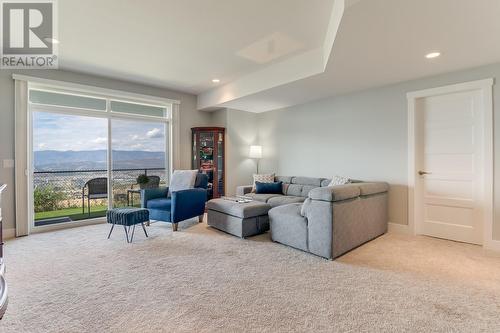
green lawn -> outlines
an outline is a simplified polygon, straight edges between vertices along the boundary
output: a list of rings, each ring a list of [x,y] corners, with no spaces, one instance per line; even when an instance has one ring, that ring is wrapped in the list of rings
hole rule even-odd
[[[72,220],[78,220],[85,219],[89,218],[87,210],[83,215],[81,206],[76,208],[70,208],[52,211],[40,212],[35,213],[35,220],[40,220],[53,218],[64,217],[68,217]],[[95,206],[91,207],[91,211],[90,218],[100,217],[106,216],[107,205],[103,205],[101,206]]]
[[[82,207],[64,209],[52,211],[40,212],[35,212],[35,221],[49,219],[53,218],[68,217],[73,221],[91,218],[102,217],[106,216],[107,205],[101,205],[97,206],[92,206],[90,216],[86,210],[84,214],[82,214]],[[140,207],[140,204],[136,204],[135,207]]]

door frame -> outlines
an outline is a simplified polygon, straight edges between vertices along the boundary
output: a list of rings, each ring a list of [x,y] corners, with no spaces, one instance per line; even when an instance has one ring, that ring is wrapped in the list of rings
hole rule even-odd
[[[106,111],[96,111],[81,109],[75,109],[69,112],[63,110],[71,108],[52,106],[48,112],[76,115],[89,116],[108,119],[108,189],[112,189],[110,172],[111,158],[111,132],[109,128],[112,119],[124,119],[161,122],[168,128],[168,136],[165,136],[166,144],[165,148],[169,151],[166,155],[169,181],[174,168],[179,168],[180,162],[180,101],[166,98],[118,90],[97,87],[64,81],[54,80],[16,74],[12,74],[15,84],[15,113],[16,117],[15,136],[15,165],[16,237],[28,235],[34,233],[84,225],[105,222],[105,218],[96,218],[44,226],[34,227],[33,196],[32,116],[33,111],[29,104],[28,92],[32,88],[76,95],[80,94],[94,96],[106,99]],[[156,118],[147,116],[121,113],[113,114],[108,103],[110,99],[134,103],[166,107],[168,113],[165,118]],[[108,206],[112,199],[108,195]]]
[[[420,233],[421,211],[416,207],[421,207],[421,195],[419,195],[421,189],[419,185],[416,167],[419,161],[416,153],[417,149],[416,126],[417,126],[416,115],[416,104],[418,99],[429,97],[453,93],[479,90],[482,94],[483,104],[483,144],[484,162],[482,168],[483,179],[482,181],[483,189],[480,202],[482,202],[483,212],[483,247],[489,249],[500,250],[500,241],[493,240],[493,165],[494,161],[493,148],[493,94],[492,89],[494,82],[493,78],[486,79],[461,83],[416,91],[407,93],[408,107],[408,225],[410,233],[415,235]]]

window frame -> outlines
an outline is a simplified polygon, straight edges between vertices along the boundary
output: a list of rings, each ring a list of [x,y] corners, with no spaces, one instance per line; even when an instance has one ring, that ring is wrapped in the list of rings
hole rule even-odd
[[[95,117],[107,119],[108,130],[107,155],[108,153],[107,163],[108,191],[112,191],[112,120],[134,120],[161,123],[168,132],[165,136],[165,149],[169,150],[165,154],[165,166],[169,180],[175,165],[179,164],[178,158],[179,154],[178,147],[178,124],[177,120],[180,102],[176,100],[109,89],[51,80],[35,78],[19,75],[13,75],[14,80],[26,81],[27,85],[25,100],[26,104],[27,118],[26,127],[27,131],[27,166],[28,186],[27,193],[29,232],[37,232],[68,227],[68,224],[72,226],[104,222],[104,218],[98,218],[44,226],[34,226],[33,198],[33,173],[34,169],[33,156],[33,112],[40,112],[56,113],[70,115]],[[87,109],[78,107],[60,106],[30,102],[29,95],[31,89],[63,94],[102,99],[106,99],[106,110]],[[111,110],[110,100],[129,103],[165,108],[165,116],[163,117],[119,112]],[[108,207],[112,207],[113,203],[112,195],[108,195]]]

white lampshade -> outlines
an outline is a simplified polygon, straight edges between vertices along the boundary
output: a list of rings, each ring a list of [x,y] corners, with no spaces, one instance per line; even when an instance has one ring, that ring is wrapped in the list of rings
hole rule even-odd
[[[255,158],[258,159],[262,158],[262,146],[256,145],[253,145],[251,146],[250,147],[249,157],[251,158]]]

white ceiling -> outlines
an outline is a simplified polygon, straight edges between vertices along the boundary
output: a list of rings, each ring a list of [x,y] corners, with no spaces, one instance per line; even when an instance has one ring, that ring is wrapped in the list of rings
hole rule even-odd
[[[326,97],[419,78],[492,63],[500,62],[500,44],[497,39],[500,34],[500,21],[497,16],[500,11],[500,1],[496,0],[358,0],[345,10],[325,72],[320,74],[226,102],[218,106],[257,112],[261,112],[298,104]],[[437,49],[442,53],[441,57],[431,60],[426,59],[425,54]]]
[[[227,107],[256,112],[260,112],[297,104],[320,98],[500,61],[500,21],[500,0],[347,0],[338,32],[331,35],[335,41],[331,53],[323,57],[325,67],[314,64],[314,70],[304,72],[295,59],[309,60],[308,56],[326,47],[335,7],[341,0],[162,0],[135,1],[131,0],[59,0],[60,67],[68,69],[134,81],[198,94],[202,109]],[[272,86],[258,74],[272,67],[287,75],[289,80],[275,81]],[[240,82],[251,82],[254,88],[262,85],[263,89],[235,90]],[[425,59],[424,54],[438,49],[443,56],[432,60]],[[223,81],[216,86],[210,81],[216,76]]]
[[[149,0],[145,1],[129,0],[59,0],[59,62],[61,68],[130,80],[194,93],[198,93],[214,87],[212,78],[221,79],[221,85],[262,67],[318,47],[323,41],[333,0],[250,0]],[[279,56],[265,57],[269,49]]]

